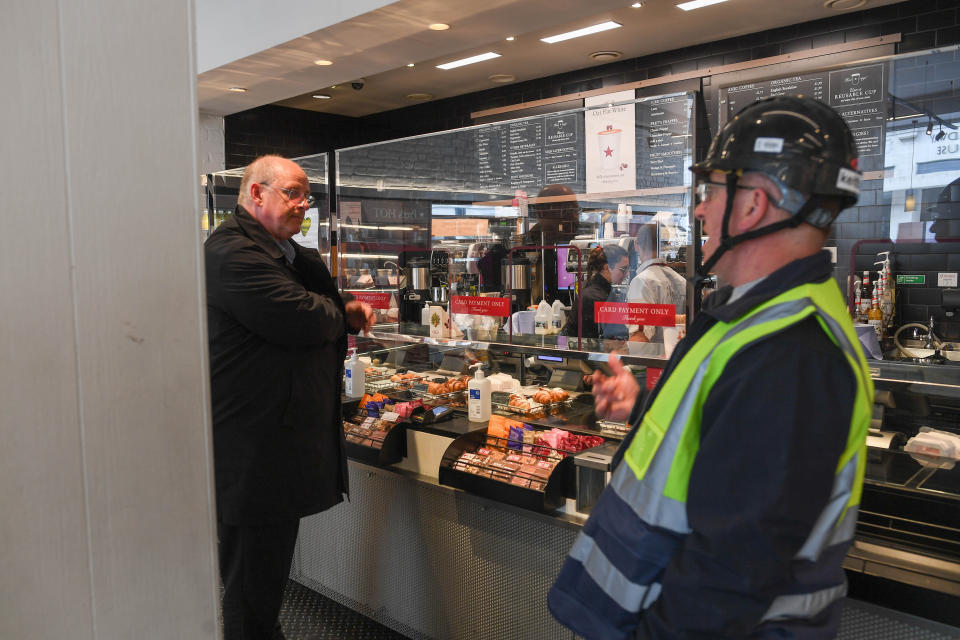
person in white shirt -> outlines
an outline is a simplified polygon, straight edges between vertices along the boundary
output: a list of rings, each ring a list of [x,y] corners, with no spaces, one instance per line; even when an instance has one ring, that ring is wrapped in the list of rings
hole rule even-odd
[[[657,224],[644,224],[640,229],[635,241],[637,250],[638,272],[630,282],[627,294],[627,301],[631,303],[658,304],[675,304],[675,314],[684,314],[687,281],[682,276],[672,269],[658,256]],[[648,326],[640,326],[632,336],[631,340],[661,345],[662,350],[663,338],[662,327]]]

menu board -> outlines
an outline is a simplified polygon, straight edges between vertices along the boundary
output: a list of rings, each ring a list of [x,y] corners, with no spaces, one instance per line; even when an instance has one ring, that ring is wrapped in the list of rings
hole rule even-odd
[[[506,191],[525,190],[535,193],[548,184],[563,183],[578,191],[583,182],[583,117],[581,113],[529,118],[518,121],[481,127],[476,130],[477,166],[478,181],[482,189]]]
[[[686,94],[656,98],[638,103],[636,117],[637,189],[683,185],[690,180],[687,168],[692,162],[689,156],[690,132],[690,101]]]
[[[831,106],[845,119],[855,139],[859,153],[861,170],[877,170],[882,168],[882,154],[884,146],[884,125],[888,107],[885,77],[885,64],[873,64],[828,71],[788,76],[725,87],[720,89],[720,107],[724,122],[744,107],[759,99],[781,95],[800,94],[814,98]]]

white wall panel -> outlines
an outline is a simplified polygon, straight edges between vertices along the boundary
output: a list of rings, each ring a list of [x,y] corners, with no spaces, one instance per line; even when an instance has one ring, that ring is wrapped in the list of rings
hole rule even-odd
[[[193,3],[189,0],[150,4],[97,0],[80,3],[15,0],[0,23],[0,53],[7,64],[9,90],[0,102],[0,117],[7,126],[0,152],[0,192],[4,225],[0,240],[0,437],[0,638],[217,638],[215,542],[201,255],[197,227],[199,204],[194,83]]]

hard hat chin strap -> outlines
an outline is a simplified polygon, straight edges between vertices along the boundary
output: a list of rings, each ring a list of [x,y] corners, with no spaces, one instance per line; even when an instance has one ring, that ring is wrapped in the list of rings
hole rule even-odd
[[[737,187],[742,172],[737,171],[726,174],[726,201],[721,230],[721,242],[709,259],[698,267],[693,282],[695,286],[700,287],[707,278],[711,270],[725,253],[738,244],[759,237],[771,234],[785,228],[795,228],[805,221],[812,212],[820,209],[824,199],[818,195],[811,196],[800,208],[796,213],[788,218],[736,236],[731,236],[729,232],[729,225],[732,214]]]

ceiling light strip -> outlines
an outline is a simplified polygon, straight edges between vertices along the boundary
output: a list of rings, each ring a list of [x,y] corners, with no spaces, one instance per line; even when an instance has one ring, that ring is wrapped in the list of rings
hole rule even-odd
[[[480,62],[500,57],[500,54],[493,52],[487,52],[478,55],[442,64],[436,65],[439,69],[447,70]]]
[[[608,21],[577,30],[559,34],[541,39],[542,41],[550,44],[566,40],[593,34],[621,27],[621,24],[613,21]]]
[[[685,11],[689,11],[724,2],[728,0],[690,0],[692,1],[676,4],[677,7]]]

